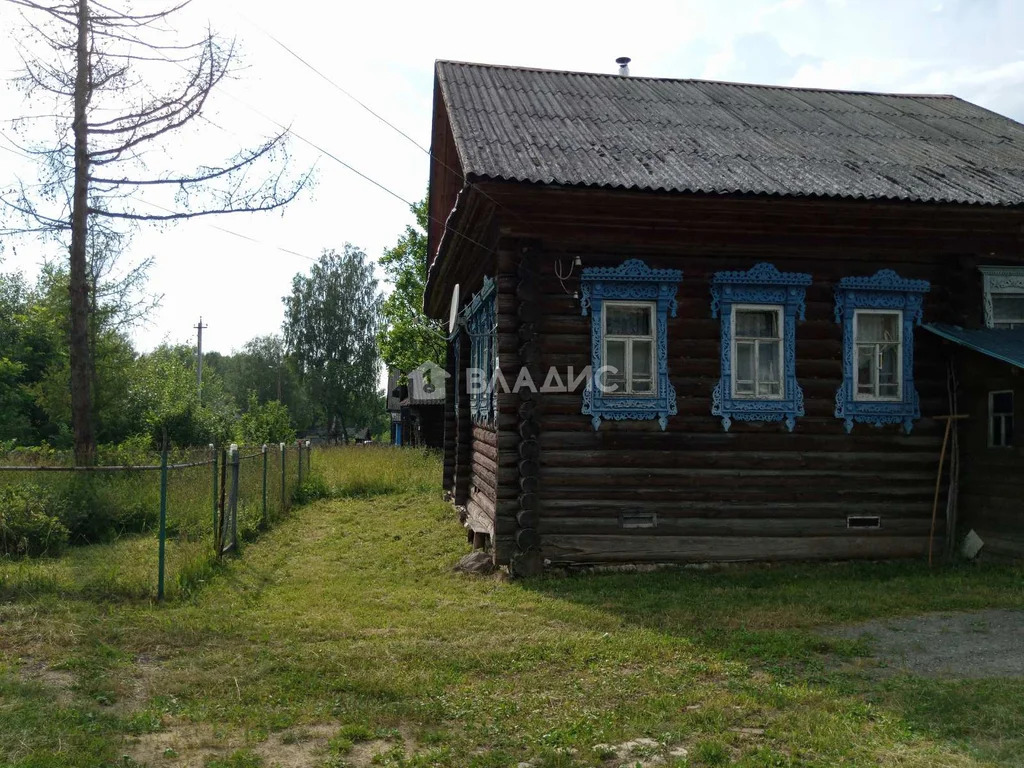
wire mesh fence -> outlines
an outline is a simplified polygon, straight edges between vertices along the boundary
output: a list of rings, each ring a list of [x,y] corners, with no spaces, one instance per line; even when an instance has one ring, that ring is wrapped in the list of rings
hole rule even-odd
[[[207,578],[218,556],[241,552],[244,544],[285,516],[300,488],[302,472],[308,477],[312,457],[308,442],[267,446],[175,450],[162,454],[136,453],[129,462],[75,468],[69,455],[23,452],[0,456],[0,573],[0,590],[29,588],[87,592],[100,595],[141,597],[188,593]],[[24,559],[67,553],[63,558],[51,557],[43,568],[22,569],[17,564]]]

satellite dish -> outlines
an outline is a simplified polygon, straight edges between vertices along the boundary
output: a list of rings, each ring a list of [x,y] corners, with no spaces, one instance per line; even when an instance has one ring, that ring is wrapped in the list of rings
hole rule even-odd
[[[459,284],[455,284],[452,294],[450,306],[449,326],[449,334],[453,333],[458,323],[460,295],[460,288]]]

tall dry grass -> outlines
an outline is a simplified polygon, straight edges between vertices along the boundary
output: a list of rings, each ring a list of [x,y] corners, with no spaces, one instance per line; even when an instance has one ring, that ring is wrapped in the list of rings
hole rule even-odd
[[[441,457],[439,452],[380,445],[319,448],[313,455],[312,468],[313,475],[322,479],[332,496],[345,497],[368,497],[394,493],[419,493],[435,491],[440,492],[442,471]]]

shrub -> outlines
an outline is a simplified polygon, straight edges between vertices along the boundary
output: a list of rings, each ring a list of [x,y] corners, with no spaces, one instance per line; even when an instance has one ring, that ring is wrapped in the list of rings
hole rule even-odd
[[[295,437],[288,408],[276,399],[260,404],[254,391],[249,393],[247,411],[241,416],[236,436],[240,443],[247,445],[269,444],[292,441]]]
[[[0,487],[0,553],[7,555],[28,556],[59,553],[67,544],[70,537],[70,531],[53,512],[53,499],[38,485],[28,484],[16,487]]]
[[[304,480],[301,486],[297,487],[293,494],[293,501],[298,504],[304,504],[319,499],[328,498],[331,494],[331,490],[322,476],[318,474],[314,474]]]

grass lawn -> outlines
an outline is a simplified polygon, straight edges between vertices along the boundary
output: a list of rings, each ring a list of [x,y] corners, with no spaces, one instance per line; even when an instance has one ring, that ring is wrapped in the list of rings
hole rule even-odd
[[[954,567],[929,572],[922,563],[807,565],[579,576],[518,582],[455,575],[450,568],[466,548],[464,535],[436,488],[440,464],[413,452],[349,449],[314,454],[314,466],[339,497],[304,506],[230,562],[212,570],[204,585],[161,606],[121,588],[103,598],[103,573],[91,580],[78,570],[123,562],[122,578],[152,552],[128,540],[92,552],[72,551],[59,560],[0,563],[0,765],[9,766],[364,766],[563,766],[662,765],[828,766],[843,765],[945,766],[1024,765],[1024,679],[945,680],[878,674],[866,660],[866,642],[819,635],[815,628],[932,611],[1024,607],[1024,572],[1018,567]],[[605,746],[639,739],[625,763]]]

